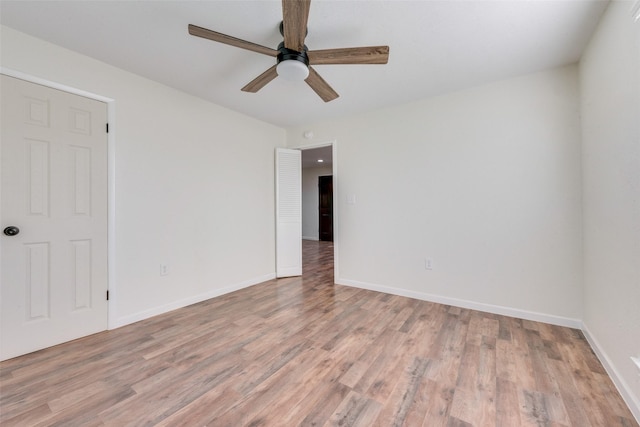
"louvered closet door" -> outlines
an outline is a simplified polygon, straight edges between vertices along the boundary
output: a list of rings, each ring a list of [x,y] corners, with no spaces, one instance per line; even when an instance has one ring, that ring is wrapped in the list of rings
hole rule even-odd
[[[301,195],[301,151],[288,149],[276,148],[276,169],[276,277],[298,276],[302,274],[302,218]]]
[[[107,326],[107,136],[106,131],[107,107],[105,103],[2,75],[1,80],[1,230],[14,225],[20,232],[14,235],[0,234],[1,266],[0,303],[0,361],[104,330]]]

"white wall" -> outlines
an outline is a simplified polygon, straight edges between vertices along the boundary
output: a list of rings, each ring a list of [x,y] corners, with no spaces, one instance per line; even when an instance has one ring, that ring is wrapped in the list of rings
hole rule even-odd
[[[336,121],[310,124],[288,130],[287,144],[292,147],[303,145],[302,131],[311,129],[319,140],[339,140],[340,180],[338,184],[340,249],[337,282],[579,327],[582,314],[581,212],[581,177],[578,80],[577,66],[569,66]],[[434,270],[426,271],[423,259],[427,256],[433,258]],[[355,195],[356,204],[345,203],[350,195]]]
[[[303,168],[302,173],[302,233],[303,239],[314,240],[319,240],[319,209],[318,176],[328,176],[332,175],[332,167],[321,167],[319,168]]]
[[[633,2],[614,1],[609,6],[581,61],[580,67],[582,102],[583,165],[584,183],[584,268],[585,274],[584,319],[585,331],[638,419],[640,420],[640,378],[638,370],[631,362],[630,356],[640,357],[640,22],[634,23],[630,12]]]
[[[115,260],[115,274],[110,279],[112,295],[109,323],[113,326],[120,325],[273,277],[275,268],[274,237],[274,148],[285,144],[284,130],[228,110],[192,96],[2,26],[1,66],[114,99],[116,116],[111,118],[115,135]],[[169,275],[160,277],[160,263],[169,264]]]

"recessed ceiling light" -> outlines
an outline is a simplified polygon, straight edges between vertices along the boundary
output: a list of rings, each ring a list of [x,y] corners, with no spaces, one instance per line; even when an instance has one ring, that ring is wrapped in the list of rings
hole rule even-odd
[[[318,163],[322,163],[323,161],[323,159],[318,159],[317,161]]]

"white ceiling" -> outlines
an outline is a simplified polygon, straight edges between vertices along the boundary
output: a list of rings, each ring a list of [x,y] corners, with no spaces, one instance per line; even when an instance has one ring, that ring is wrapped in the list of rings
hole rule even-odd
[[[77,1],[0,1],[0,23],[8,26],[265,121],[284,127],[319,121],[402,103],[484,83],[577,62],[607,4],[605,0],[566,0],[378,1],[312,0],[306,43],[310,50],[375,45],[390,45],[388,65],[321,65],[314,67],[341,97],[326,104],[305,84],[276,79],[256,94],[240,92],[240,88],[275,63],[275,58],[190,36],[186,27],[190,23],[270,47],[275,48],[282,39],[278,29],[281,18],[281,2],[272,0],[252,1]]]

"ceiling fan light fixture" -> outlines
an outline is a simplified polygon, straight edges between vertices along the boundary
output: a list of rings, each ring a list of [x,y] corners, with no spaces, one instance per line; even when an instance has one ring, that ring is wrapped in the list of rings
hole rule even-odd
[[[304,81],[309,75],[309,70],[305,63],[295,59],[290,59],[286,60],[283,60],[279,62],[276,68],[277,74],[287,80],[296,81]]]

